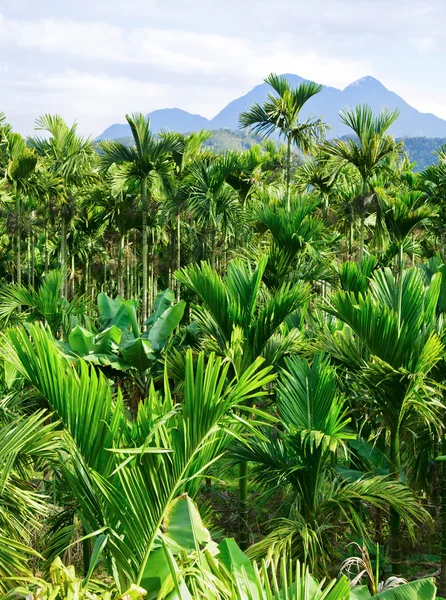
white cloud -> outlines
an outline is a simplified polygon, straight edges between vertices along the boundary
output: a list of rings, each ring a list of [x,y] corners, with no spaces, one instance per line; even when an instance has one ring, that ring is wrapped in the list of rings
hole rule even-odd
[[[66,0],[57,3],[52,0],[2,0],[0,19],[0,84],[2,91],[2,110],[8,111],[15,126],[25,133],[30,130],[35,117],[44,112],[56,111],[77,119],[83,132],[96,132],[113,122],[122,122],[125,112],[176,106],[211,117],[230,101],[245,93],[272,71],[295,73],[324,84],[342,88],[364,75],[373,75],[418,108],[446,116],[446,85],[438,78],[446,45],[443,32],[446,24],[443,0],[336,0],[274,0],[226,0],[210,2],[206,0],[172,0],[167,4],[165,0]]]

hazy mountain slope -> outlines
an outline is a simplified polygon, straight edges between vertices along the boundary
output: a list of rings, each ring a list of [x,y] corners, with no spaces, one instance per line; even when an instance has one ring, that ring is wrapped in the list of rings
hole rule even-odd
[[[191,131],[211,128],[209,120],[199,115],[193,114],[177,108],[170,109],[162,109],[153,111],[147,115],[151,120],[151,128],[154,133],[157,133],[163,129],[184,133]],[[130,127],[126,124],[114,124],[105,130],[96,140],[111,139],[116,139],[126,137],[130,135]]]
[[[427,166],[438,161],[433,153],[435,149],[446,144],[446,138],[408,137],[410,138],[403,138],[410,160],[417,163],[415,170],[419,171],[423,169]],[[221,129],[212,131],[212,136],[203,145],[217,153],[221,153],[227,150],[245,150],[250,148],[253,144],[259,142],[254,137],[242,131],[232,131],[228,129]],[[127,136],[119,139],[119,141],[125,144],[132,144],[132,138]]]
[[[373,77],[364,77],[346,87],[344,90],[324,86],[321,93],[311,98],[302,110],[302,120],[310,116],[322,117],[331,128],[330,136],[341,136],[350,132],[339,120],[338,113],[345,106],[353,107],[361,103],[368,103],[376,113],[385,107],[400,110],[400,117],[390,131],[397,137],[412,137],[416,136],[433,137],[446,137],[446,121],[428,113],[422,113],[412,107],[402,98],[388,89]],[[163,129],[177,131],[182,133],[200,129],[238,129],[238,119],[240,114],[255,102],[262,103],[271,88],[263,82],[243,96],[232,101],[211,120],[177,108],[156,110],[149,114],[152,122],[152,129],[156,133]],[[115,124],[104,131],[97,139],[114,139],[129,135],[128,125]],[[294,87],[305,80],[296,75],[286,74],[287,78]]]

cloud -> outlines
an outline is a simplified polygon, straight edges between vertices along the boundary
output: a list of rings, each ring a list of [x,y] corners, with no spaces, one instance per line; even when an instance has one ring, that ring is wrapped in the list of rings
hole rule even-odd
[[[24,133],[29,132],[35,117],[44,112],[56,111],[77,119],[82,132],[96,132],[112,122],[122,121],[125,113],[136,109],[148,112],[156,108],[176,106],[211,117],[230,101],[245,93],[272,71],[295,73],[328,85],[341,88],[364,75],[373,75],[400,94],[407,91],[406,99],[421,110],[431,110],[434,105],[439,115],[446,115],[446,84],[437,80],[442,68],[441,57],[446,48],[444,32],[446,16],[442,16],[443,0],[392,0],[314,0],[307,2],[296,0],[226,0],[220,2],[172,0],[168,4],[163,0],[83,0],[59,2],[52,0],[3,0],[0,21],[0,74],[2,106],[15,126]],[[426,68],[426,53],[431,61]]]

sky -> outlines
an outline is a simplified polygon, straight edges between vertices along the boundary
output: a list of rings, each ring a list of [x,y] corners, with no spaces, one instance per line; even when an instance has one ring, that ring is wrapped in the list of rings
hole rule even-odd
[[[25,136],[32,133],[35,119],[44,113],[59,113],[70,123],[76,119],[80,133],[96,136],[111,124],[124,122],[126,113],[135,111],[148,112],[160,108],[176,107],[211,118],[232,100],[245,94],[271,72],[296,74],[323,84],[341,88],[366,75],[375,77],[417,109],[446,119],[446,78],[444,74],[444,57],[446,50],[446,0],[17,0],[0,0],[0,108],[14,128]]]

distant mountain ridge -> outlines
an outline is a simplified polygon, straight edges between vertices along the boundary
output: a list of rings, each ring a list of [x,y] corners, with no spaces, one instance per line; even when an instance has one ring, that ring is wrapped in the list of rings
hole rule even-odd
[[[403,141],[410,160],[416,163],[415,171],[420,171],[430,165],[438,162],[437,158],[434,151],[441,147],[446,146],[446,138],[431,138],[418,136],[418,137],[395,138],[399,141]],[[218,154],[230,150],[234,150],[243,151],[248,149],[254,144],[259,143],[259,138],[249,134],[242,130],[217,129],[211,132],[211,137],[204,142],[204,147],[209,149]],[[120,142],[126,145],[132,145],[134,139],[130,136],[126,136],[121,138],[115,138]]]
[[[374,112],[378,112],[383,108],[400,109],[400,116],[390,131],[396,137],[422,137],[435,138],[446,137],[446,121],[430,113],[422,113],[411,106],[402,98],[388,89],[375,78],[367,76],[352,83],[343,90],[323,85],[322,92],[309,100],[302,110],[302,120],[310,116],[321,117],[331,128],[330,137],[346,135],[350,130],[339,121],[338,113],[344,106],[353,107],[361,103],[368,103]],[[178,108],[158,109],[146,115],[150,117],[152,130],[157,133],[163,129],[185,133],[201,129],[215,130],[220,129],[238,130],[238,119],[240,114],[255,102],[263,102],[270,88],[266,83],[261,83],[241,97],[232,101],[213,118],[209,120],[197,114],[193,114]],[[131,134],[128,124],[113,124],[98,136],[97,140],[122,138]],[[306,80],[296,75],[284,74],[293,87]]]

